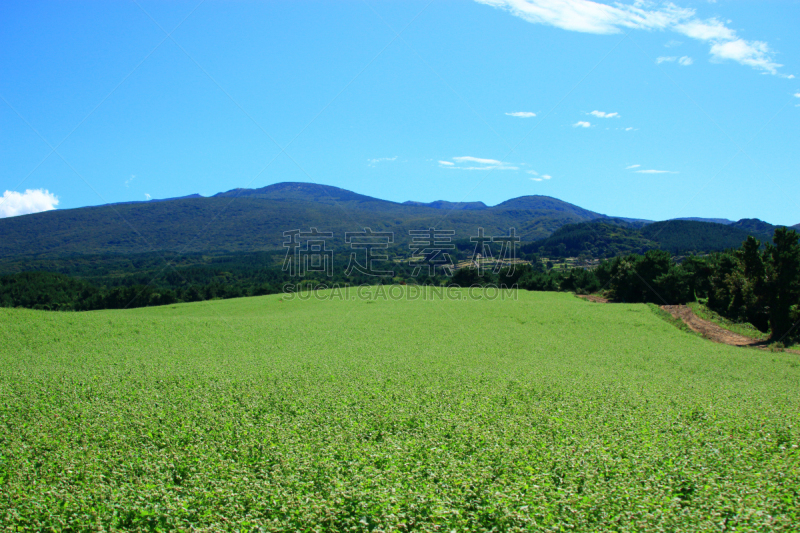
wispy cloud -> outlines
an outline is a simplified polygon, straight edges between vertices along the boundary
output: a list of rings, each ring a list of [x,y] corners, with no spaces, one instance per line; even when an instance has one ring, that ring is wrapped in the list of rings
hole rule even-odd
[[[534,177],[529,179],[533,180],[531,181],[541,182],[543,178]]]
[[[632,127],[627,127],[626,126],[625,131],[633,131],[636,129]]]
[[[616,3],[611,5],[585,0],[475,0],[480,3],[503,9],[531,23],[548,25],[570,31],[598,34],[614,34],[630,29],[649,31],[671,31],[709,44],[711,57],[716,60],[731,60],[773,74],[778,74],[777,69],[783,66],[772,60],[773,52],[764,41],[747,41],[739,37],[735,30],[728,28],[725,23],[715,18],[705,19],[698,18],[695,9],[680,7],[672,3],[657,4],[641,0],[636,0],[631,4]]]
[[[398,156],[393,156],[395,157],[388,157],[378,158],[368,159],[368,166],[374,166],[379,163],[393,161],[397,160]]]
[[[453,157],[451,161],[442,160],[438,161],[441,168],[464,170],[519,170],[518,166],[493,159],[479,158],[471,156],[461,156],[457,157]]]
[[[531,118],[536,116],[536,113],[530,112],[525,112],[519,111],[517,112],[509,112],[505,113],[506,115],[514,117],[523,118]]]
[[[131,175],[129,179],[127,179],[124,183],[125,187],[129,187],[130,183],[135,180],[136,176],[137,175]]]
[[[151,195],[147,193],[144,194],[146,200],[149,201],[151,199]]]
[[[533,170],[529,170],[525,172],[527,173],[535,176],[539,176],[538,172],[537,172]]]
[[[46,189],[29,189],[22,193],[6,190],[0,200],[0,218],[4,218],[53,210],[59,202],[58,198]]]
[[[573,124],[573,127],[578,127],[587,128],[591,127],[591,123],[586,121],[578,121],[577,123]]]
[[[600,118],[615,118],[615,117],[619,118],[619,114],[616,112],[609,113],[596,110],[589,113],[587,114]]]
[[[676,174],[678,173],[674,171],[660,170],[647,169],[649,170],[639,170],[635,171],[636,173],[649,174]]]
[[[627,170],[633,169],[641,167],[641,165],[639,164],[634,164],[624,168]]]
[[[746,41],[742,39],[730,40],[732,41],[717,42],[712,45],[711,50],[712,58],[720,61],[728,59],[775,74],[782,65],[775,63],[771,58],[772,52],[767,43],[759,41]]]
[[[800,98],[800,92],[796,93],[793,95],[798,98]]]
[[[502,165],[502,162],[497,160],[491,159],[478,158],[470,156],[461,156],[459,157],[452,157],[453,161],[460,163],[466,162],[483,164],[490,165]]]
[[[694,61],[691,57],[687,56],[683,56],[679,58],[674,56],[661,56],[656,59],[656,63],[659,64],[666,62],[676,62],[683,66],[687,66],[692,65]]]
[[[552,178],[552,176],[545,174],[541,176],[543,177],[542,178],[546,180],[548,180]]]

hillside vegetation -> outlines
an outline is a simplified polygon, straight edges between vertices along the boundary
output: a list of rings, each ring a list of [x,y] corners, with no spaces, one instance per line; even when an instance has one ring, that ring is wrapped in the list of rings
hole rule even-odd
[[[582,254],[596,258],[609,258],[632,253],[642,254],[651,249],[662,249],[675,255],[703,254],[737,248],[751,235],[765,242],[769,242],[776,227],[756,219],[744,220],[729,225],[703,221],[675,220],[645,224],[628,223],[620,219],[600,219],[591,221],[565,225],[555,231],[551,236],[525,245],[523,250],[551,257],[575,257]]]
[[[661,248],[675,254],[705,253],[737,247],[749,234],[767,241],[776,227],[755,219],[745,219],[728,225],[695,221],[672,221],[651,223],[629,219],[616,219],[546,196],[523,196],[489,207],[480,202],[457,203],[441,201],[427,203],[415,202],[397,203],[370,197],[335,187],[306,183],[281,183],[258,189],[235,189],[207,198],[193,196],[162,201],[136,202],[66,210],[57,210],[0,220],[0,272],[10,272],[1,265],[13,262],[105,254],[132,256],[136,254],[215,254],[248,253],[283,249],[285,231],[314,228],[335,233],[325,246],[338,250],[345,250],[344,233],[365,229],[393,232],[395,245],[408,247],[410,231],[432,228],[455,231],[455,239],[467,240],[483,228],[487,235],[507,234],[512,227],[523,242],[539,241],[529,251],[542,247],[551,256],[569,257],[584,254],[600,258]]]
[[[598,218],[603,216],[556,199],[539,196],[523,197],[483,210],[449,210],[426,206],[398,204],[361,195],[333,187],[303,183],[286,183],[253,190],[234,190],[208,198],[193,198],[156,202],[146,202],[52,211],[23,216],[0,219],[0,259],[40,256],[50,257],[102,253],[127,254],[154,252],[246,252],[281,249],[285,231],[315,227],[321,231],[333,231],[335,237],[327,246],[344,248],[344,232],[361,231],[367,226],[375,231],[393,231],[396,243],[409,243],[409,230],[421,230],[433,227],[455,231],[458,238],[469,238],[482,226],[488,234],[506,234],[512,226],[523,240],[530,241],[545,237],[565,224]]]
[[[799,520],[800,365],[796,355],[739,349],[713,343],[676,329],[641,304],[597,305],[564,294],[519,292],[517,300],[470,299],[466,290],[455,300],[322,299],[290,300],[276,296],[80,314],[0,309],[0,523],[12,530],[111,530],[426,531],[530,530],[641,531],[794,531]]]

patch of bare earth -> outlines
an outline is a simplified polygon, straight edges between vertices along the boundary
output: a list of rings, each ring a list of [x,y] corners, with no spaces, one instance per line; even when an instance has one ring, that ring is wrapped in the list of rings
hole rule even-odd
[[[748,346],[757,347],[763,349],[768,349],[768,343],[764,341],[756,339],[735,333],[699,317],[687,305],[665,305],[660,308],[668,312],[673,316],[681,320],[692,330],[700,334],[704,337],[715,342],[736,346]],[[580,298],[597,303],[610,303],[610,301],[601,297],[590,295],[576,295]],[[787,349],[783,351],[800,355],[800,351]]]
[[[606,299],[598,296],[590,295],[578,295],[578,297],[592,302],[599,303],[609,303],[609,300]]]
[[[672,316],[680,319],[692,330],[715,342],[736,346],[749,346],[764,345],[763,341],[758,340],[729,331],[711,322],[698,317],[687,305],[666,305],[660,307],[665,311],[669,312]]]

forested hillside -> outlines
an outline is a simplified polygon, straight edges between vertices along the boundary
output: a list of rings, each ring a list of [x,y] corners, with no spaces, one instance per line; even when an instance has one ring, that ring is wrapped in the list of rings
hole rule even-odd
[[[128,203],[47,212],[0,219],[0,273],[8,270],[1,265],[24,260],[98,254],[183,253],[244,253],[282,249],[284,231],[314,228],[335,233],[325,246],[339,250],[345,249],[344,233],[366,229],[394,232],[394,245],[408,245],[410,231],[431,228],[456,231],[455,239],[467,240],[482,227],[487,235],[506,234],[512,226],[523,243],[537,242],[525,249],[563,257],[585,255],[601,258],[659,248],[678,254],[700,253],[736,247],[750,234],[764,241],[771,237],[774,226],[755,219],[747,219],[726,225],[700,221],[678,220],[651,223],[630,219],[616,219],[546,196],[523,196],[489,207],[480,202],[457,203],[441,201],[426,203],[408,201],[403,204],[377,199],[335,187],[306,183],[281,183],[258,189],[235,189],[207,198],[195,196],[170,200]]]
[[[394,231],[395,243],[408,243],[410,230],[423,230],[431,227],[456,231],[456,238],[470,238],[482,227],[488,235],[506,234],[512,226],[524,242],[546,237],[562,225],[600,218],[604,216],[552,198],[539,196],[521,197],[487,209],[449,209],[395,203],[368,197],[333,187],[310,184],[287,183],[253,190],[234,190],[209,198],[192,198],[169,201],[125,204],[65,210],[56,210],[0,220],[0,259],[37,256],[60,257],[77,254],[168,252],[249,252],[282,248],[284,231],[314,228],[334,232],[334,239],[327,243],[329,247],[344,248],[344,232],[361,231],[367,226],[373,231]]]
[[[770,241],[776,227],[756,219],[744,220],[729,225],[689,220],[674,220],[641,225],[627,223],[619,219],[602,219],[592,221],[566,225],[558,229],[549,237],[523,246],[523,250],[551,257],[576,257],[582,255],[594,258],[608,258],[631,253],[642,254],[651,249],[663,249],[674,255],[702,254],[736,248],[751,235],[763,241]]]

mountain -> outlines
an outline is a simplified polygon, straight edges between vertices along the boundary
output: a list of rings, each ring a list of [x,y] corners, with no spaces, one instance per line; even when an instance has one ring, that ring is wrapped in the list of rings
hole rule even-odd
[[[107,205],[112,206],[143,203],[152,202],[160,202],[178,200],[184,199],[199,198],[204,198],[199,194],[186,195],[186,196],[161,199],[154,199],[139,201],[115,202],[117,203],[104,204]]]
[[[736,247],[750,234],[767,241],[775,227],[756,219],[745,219],[730,224],[685,220],[654,222],[644,220],[612,218],[551,197],[536,195],[511,199],[494,206],[487,206],[481,202],[391,202],[335,187],[310,183],[279,183],[256,189],[234,189],[209,197],[197,195],[159,201],[133,202],[47,212],[0,219],[0,262],[23,264],[33,257],[40,261],[98,254],[129,256],[133,254],[231,253],[282,250],[286,231],[313,228],[334,233],[325,246],[341,251],[347,249],[343,234],[370,228],[374,231],[394,232],[394,245],[406,247],[410,241],[409,231],[433,228],[455,231],[454,240],[466,240],[483,228],[486,235],[504,235],[513,227],[521,240],[554,253],[566,250],[568,256],[587,252],[596,257],[605,257],[658,247],[677,253],[704,252]]]
[[[641,229],[642,236],[649,240],[657,242],[660,248],[676,254],[700,253],[718,251],[739,247],[752,233],[742,228],[718,223],[689,220],[669,220],[669,221],[651,223]]]
[[[491,208],[497,210],[534,211],[557,212],[591,220],[599,218],[607,218],[605,215],[599,214],[551,197],[538,195],[520,197],[508,200]]]
[[[716,252],[739,247],[751,234],[765,242],[771,240],[771,232],[766,238],[764,233],[771,227],[774,232],[774,227],[760,221],[755,222],[744,220],[729,224],[723,224],[693,220],[673,220],[640,225],[628,223],[621,219],[598,219],[594,221],[564,225],[547,238],[522,246],[523,251],[558,257],[570,256],[574,257],[584,253],[596,258],[606,258],[633,253],[642,254],[651,249],[664,249],[675,255]]]
[[[0,220],[0,258],[45,257],[61,257],[78,254],[131,254],[147,252],[238,252],[283,249],[285,231],[312,228],[335,233],[331,247],[345,248],[344,233],[370,228],[375,231],[394,231],[395,243],[404,245],[409,242],[409,231],[433,227],[456,231],[456,238],[469,238],[482,227],[487,235],[506,234],[512,226],[524,242],[545,238],[562,225],[596,219],[605,216],[553,198],[541,196],[526,196],[481,209],[449,209],[424,205],[409,205],[377,199],[335,187],[306,183],[280,183],[259,189],[234,189],[209,198],[198,197],[156,202],[142,202],[51,211]]]
[[[429,207],[437,209],[458,210],[480,210],[489,208],[482,202],[452,202],[441,200],[427,203],[412,201],[403,202],[403,205],[406,205],[422,207]]]
[[[303,182],[284,182],[256,189],[234,189],[216,194],[212,198],[251,198],[266,199],[286,202],[299,201],[328,205],[358,206],[362,208],[389,209],[393,206],[400,206],[400,204],[363,195],[337,187]]]
[[[520,249],[525,253],[536,253],[548,257],[575,257],[583,254],[587,254],[594,258],[606,258],[633,253],[642,254],[651,249],[658,248],[658,244],[644,237],[638,227],[621,219],[600,219],[592,221],[566,225],[558,229],[548,238],[524,245]]]
[[[758,219],[742,219],[732,224],[732,227],[736,227],[746,231],[757,238],[762,241],[771,241],[774,231],[778,227],[762,221]]]
[[[727,225],[733,224],[735,222],[728,219],[711,218],[689,217],[680,218],[672,219],[673,220],[695,221],[700,222],[708,222]]]

